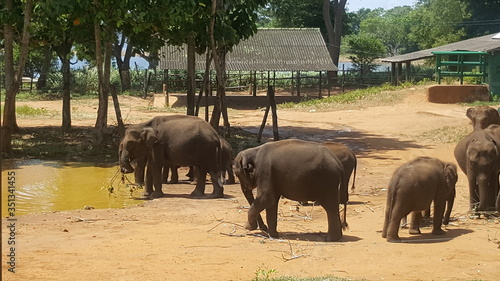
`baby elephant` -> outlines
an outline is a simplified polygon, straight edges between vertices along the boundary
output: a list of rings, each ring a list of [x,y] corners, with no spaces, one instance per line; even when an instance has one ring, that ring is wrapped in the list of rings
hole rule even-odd
[[[438,235],[445,233],[441,228],[445,208],[447,201],[449,210],[453,208],[453,200],[455,193],[455,186],[458,178],[456,164],[443,162],[438,159],[430,157],[417,157],[417,158],[399,167],[394,173],[389,184],[388,191],[384,225],[382,235],[389,242],[401,242],[398,233],[400,220],[411,212],[412,214],[410,225],[410,234],[420,234],[419,226],[421,217],[421,211],[426,210],[434,200],[434,209],[433,228],[432,233]]]

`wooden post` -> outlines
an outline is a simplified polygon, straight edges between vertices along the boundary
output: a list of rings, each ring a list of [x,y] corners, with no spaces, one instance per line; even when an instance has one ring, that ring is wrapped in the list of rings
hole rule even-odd
[[[168,83],[169,77],[168,73],[168,69],[167,68],[164,72],[165,78],[164,76],[163,90],[165,97],[165,104],[168,108],[170,106],[169,104],[169,100]]]
[[[269,86],[267,94],[268,94],[268,98],[269,104],[271,108],[272,113],[272,117],[273,131],[274,141],[279,141],[278,125],[277,110],[275,98],[275,92],[273,87]]]
[[[322,98],[322,71],[319,71],[319,93],[318,97],[321,98]]]
[[[293,97],[294,95],[294,90],[295,92],[294,86],[295,84],[294,73],[292,70],[291,75],[291,93]]]
[[[297,71],[297,96],[301,97],[300,96],[300,81],[301,83],[300,78],[300,71]]]
[[[405,80],[406,82],[410,81],[411,71],[411,61],[407,61],[409,62],[406,62],[405,71]]]
[[[395,62],[391,62],[391,84],[393,85],[397,85],[396,70],[396,64]]]

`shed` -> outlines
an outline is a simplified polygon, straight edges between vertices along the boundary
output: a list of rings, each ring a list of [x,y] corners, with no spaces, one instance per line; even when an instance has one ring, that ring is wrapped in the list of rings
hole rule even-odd
[[[482,52],[487,53],[486,62],[486,80],[490,87],[490,91],[495,95],[500,96],[500,33],[498,34],[491,34],[465,40],[433,48],[410,53],[381,59],[382,62],[390,62],[392,71],[392,81],[394,84],[398,82],[402,73],[402,64],[406,63],[406,69],[405,78],[409,80],[410,72],[410,65],[412,61],[433,57],[435,54],[439,54],[441,52],[455,52],[459,51],[478,52],[476,53]]]
[[[321,33],[319,29],[315,28],[266,28],[258,30],[256,34],[234,46],[233,50],[226,55],[226,71],[243,71],[250,72],[265,71],[272,72],[276,71],[285,72],[290,72],[311,71],[319,72],[321,78],[321,72],[334,71],[339,70],[332,61]],[[181,46],[176,46],[166,45],[161,48],[159,66],[163,70],[172,70],[187,69],[187,57],[185,45]],[[196,69],[203,71],[205,68],[205,55],[196,55]]]

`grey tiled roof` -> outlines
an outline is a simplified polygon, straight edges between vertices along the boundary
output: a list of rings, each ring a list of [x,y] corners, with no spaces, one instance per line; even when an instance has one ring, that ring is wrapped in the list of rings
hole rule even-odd
[[[405,62],[427,58],[433,56],[432,52],[437,51],[463,51],[486,52],[495,52],[500,51],[500,39],[493,38],[494,34],[491,34],[483,36],[469,39],[437,47],[419,51],[396,56],[383,58],[380,60],[383,62],[392,62],[396,63]]]
[[[234,71],[334,71],[338,70],[331,60],[324,41],[319,29],[307,28],[299,29],[292,28],[288,29],[259,29],[255,35],[239,43],[226,57],[226,69]],[[186,54],[184,46],[180,47],[166,45],[160,49],[160,61],[159,65],[161,69],[186,69]],[[196,70],[205,70],[205,55],[197,55],[196,60]]]

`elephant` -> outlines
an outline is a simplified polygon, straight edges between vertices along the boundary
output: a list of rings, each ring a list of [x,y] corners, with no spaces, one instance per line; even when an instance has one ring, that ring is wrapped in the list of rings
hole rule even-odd
[[[500,116],[498,111],[488,106],[478,106],[467,109],[466,116],[472,121],[473,129],[476,130],[486,129],[489,125],[494,124],[500,125]]]
[[[221,176],[225,184],[235,184],[235,178],[232,166],[233,157],[232,150],[231,146],[227,140],[221,138],[221,168],[222,166]],[[197,184],[197,179],[194,175],[194,167],[190,167],[189,171],[186,175],[193,184]],[[171,167],[172,174],[172,178],[178,178],[177,167]],[[168,171],[164,176],[164,178],[168,178]],[[229,178],[226,180],[226,172]]]
[[[343,167],[338,158],[325,147],[319,143],[294,139],[289,139],[266,143],[260,146],[244,150],[237,154],[233,163],[233,169],[240,182],[242,192],[251,206],[248,213],[248,220],[244,228],[254,231],[258,227],[264,230],[268,228],[268,232],[271,237],[278,237],[277,226],[277,220],[278,202],[281,196],[296,201],[316,201],[326,210],[328,221],[328,230],[325,241],[339,241],[343,235],[339,213],[339,187],[343,180]],[[260,212],[266,208],[266,219],[268,227],[263,223]],[[258,189],[255,199],[252,192],[254,188]]]
[[[157,116],[147,122],[128,128],[120,145],[120,165],[122,173],[130,173],[135,171],[130,162],[147,154],[146,190],[144,195],[155,198],[163,196],[162,187],[162,169],[164,165],[183,166],[195,166],[198,178],[205,179],[208,172],[212,178],[213,191],[209,198],[218,198],[223,197],[223,187],[220,179],[221,141],[216,131],[204,120],[194,116],[182,115],[174,115],[170,116]],[[205,194],[205,180],[200,180],[191,194],[193,198],[203,198]]]
[[[340,143],[330,142],[323,142],[322,144],[330,150],[339,160],[342,164],[344,169],[343,181],[340,187],[339,194],[339,202],[344,205],[343,216],[343,223],[344,227],[347,227],[346,215],[347,211],[347,203],[349,199],[348,188],[349,190],[349,180],[353,174],[353,180],[351,190],[355,190],[355,182],[357,163],[357,159],[353,151],[349,147],[345,145]]]
[[[451,213],[453,202],[455,186],[458,178],[456,165],[452,163],[444,162],[436,158],[422,156],[414,159],[399,167],[394,173],[389,183],[386,208],[385,213],[385,219],[381,236],[389,242],[400,242],[401,240],[398,235],[399,225],[402,218],[412,213],[410,224],[410,234],[421,234],[419,228],[421,216],[421,212],[427,209],[433,200],[434,204],[434,214],[432,234],[439,235],[446,233],[441,229],[445,208],[446,202],[452,203],[448,206]]]
[[[500,137],[496,135],[500,130],[498,125],[493,124],[482,130],[475,130],[457,143],[454,153],[457,162],[460,168],[468,178],[470,202],[470,209],[477,211],[490,211],[495,210],[500,211],[499,192],[500,156]]]

